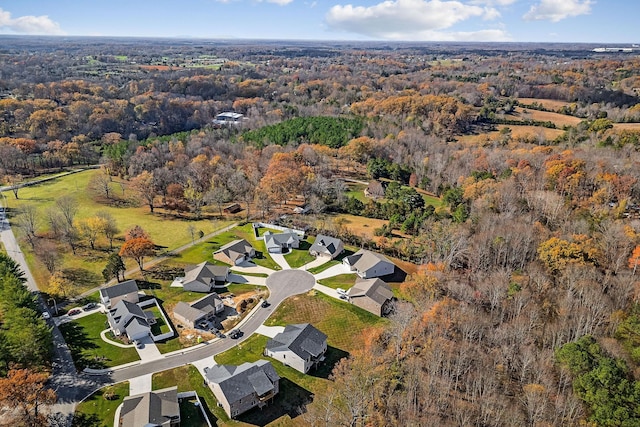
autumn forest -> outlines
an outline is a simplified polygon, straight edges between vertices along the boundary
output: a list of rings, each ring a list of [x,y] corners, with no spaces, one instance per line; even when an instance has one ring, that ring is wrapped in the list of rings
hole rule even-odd
[[[332,375],[333,387],[317,396],[300,419],[313,426],[636,426],[640,424],[640,206],[640,58],[634,53],[594,53],[591,46],[506,44],[265,43],[168,40],[23,38],[6,36],[0,46],[0,174],[4,184],[13,186],[49,174],[86,166],[98,168],[87,189],[100,204],[144,206],[148,213],[197,220],[224,217],[224,207],[237,202],[243,210],[237,218],[273,220],[342,238],[345,244],[377,250],[405,264],[406,278],[393,289],[398,300],[387,324],[366,330],[362,349],[337,362]],[[61,260],[51,254],[94,249],[96,220],[104,231],[110,215],[64,224],[64,199],[58,212],[14,212],[24,247],[54,275]],[[12,364],[33,369],[25,359],[12,357],[4,344],[12,335],[6,323],[14,309],[1,304],[0,356],[3,376]],[[356,196],[353,186],[373,180],[384,183],[384,195],[376,199]],[[233,111],[244,115],[240,124],[216,125],[216,114]],[[350,227],[346,217],[377,222],[367,231]],[[309,207],[306,215],[292,215],[295,206]],[[47,366],[40,353],[34,365]],[[17,187],[6,196],[20,198]]]

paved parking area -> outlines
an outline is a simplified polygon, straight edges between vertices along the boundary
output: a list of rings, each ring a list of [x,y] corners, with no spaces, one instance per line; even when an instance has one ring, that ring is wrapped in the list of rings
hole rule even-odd
[[[349,267],[343,264],[339,264],[331,267],[315,275],[314,276],[316,280],[324,279],[327,278],[342,274],[346,274],[351,273],[355,274],[355,272],[350,270]]]
[[[255,332],[262,335],[272,338],[279,333],[283,332],[285,327],[281,326],[270,326],[262,325],[258,327],[258,328]]]
[[[136,349],[139,355],[142,362],[150,360],[159,359],[163,357],[155,344],[153,340],[149,335],[137,341],[144,344],[144,348],[138,348],[136,345]]]
[[[136,377],[129,380],[130,390],[128,395],[132,395],[144,393],[152,391],[152,374],[148,374],[142,376]]]

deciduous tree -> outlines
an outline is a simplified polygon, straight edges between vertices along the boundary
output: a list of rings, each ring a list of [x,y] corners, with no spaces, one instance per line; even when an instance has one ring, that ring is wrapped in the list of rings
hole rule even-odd
[[[39,410],[41,405],[53,404],[56,400],[56,395],[54,391],[46,387],[46,382],[48,378],[48,374],[33,372],[27,369],[11,369],[6,378],[0,378],[0,401],[6,406],[16,410],[15,415],[14,425],[39,426],[46,425],[46,421],[45,417]],[[10,417],[10,414],[5,414],[4,416]]]
[[[144,257],[155,255],[155,244],[147,238],[143,237],[135,237],[125,241],[119,252],[119,256],[128,257],[134,259],[139,266],[141,272],[143,268]]]

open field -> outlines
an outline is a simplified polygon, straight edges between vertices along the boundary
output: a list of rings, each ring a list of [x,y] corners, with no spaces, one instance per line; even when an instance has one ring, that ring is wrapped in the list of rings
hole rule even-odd
[[[625,130],[634,131],[640,131],[640,123],[614,123],[613,125],[613,129],[619,131]]]
[[[95,392],[88,398],[79,404],[76,408],[72,425],[74,427],[112,427],[114,424],[114,418],[116,409],[129,394],[129,382],[123,382],[114,385],[105,387]],[[112,396],[109,400],[104,397],[109,395]]]
[[[560,110],[564,106],[570,105],[570,103],[563,101],[554,100],[538,98],[517,98],[518,102],[524,104],[531,105],[535,103],[539,104],[546,109],[554,111]]]
[[[11,193],[6,194],[10,217],[14,221],[19,208],[26,204],[35,206],[39,215],[40,230],[37,235],[46,240],[46,210],[55,208],[55,201],[62,196],[68,195],[74,198],[78,204],[76,219],[90,218],[100,211],[107,212],[114,218],[120,231],[114,242],[116,249],[122,243],[124,232],[135,225],[141,226],[150,236],[161,252],[171,250],[190,242],[192,238],[187,228],[191,225],[207,234],[230,223],[226,221],[202,219],[198,220],[188,220],[160,213],[150,214],[148,208],[110,202],[101,203],[93,199],[87,189],[90,178],[100,171],[91,170],[73,174],[21,189],[17,201]],[[77,286],[80,292],[103,283],[102,273],[109,250],[109,245],[105,237],[100,236],[97,241],[95,250],[90,249],[88,245],[79,246],[74,256],[66,245],[60,245],[59,249],[62,254],[61,268]],[[27,255],[27,259],[40,286],[46,291],[48,273],[44,267],[30,252],[27,245],[23,245]],[[127,268],[135,267],[135,262],[125,259]],[[113,183],[113,190],[121,194],[120,186]]]
[[[515,107],[515,113],[506,115],[504,117],[511,120],[532,120],[546,122],[552,122],[559,128],[566,126],[574,126],[581,122],[583,119],[567,115],[551,112],[528,109],[524,109],[521,107]]]
[[[139,360],[138,354],[135,348],[123,348],[112,345],[106,342],[101,339],[100,332],[107,328],[106,323],[106,315],[99,313],[95,313],[60,325],[60,330],[63,334],[73,356],[76,368],[80,370],[86,367],[97,368],[111,367],[134,361]]]

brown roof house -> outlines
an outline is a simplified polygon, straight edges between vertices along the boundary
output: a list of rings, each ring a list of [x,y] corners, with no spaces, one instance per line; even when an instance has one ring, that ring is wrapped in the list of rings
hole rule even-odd
[[[226,282],[229,272],[229,267],[217,265],[205,261],[194,266],[189,266],[185,268],[185,276],[182,282],[184,290],[196,292],[211,292],[217,282]]]
[[[128,301],[134,303],[138,303],[139,301],[138,288],[135,280],[128,280],[106,288],[100,289],[100,298],[102,303],[108,308],[115,305],[122,300]]]
[[[352,255],[348,256],[343,259],[343,263],[352,271],[356,271],[359,276],[363,278],[368,278],[384,276],[394,273],[395,265],[387,258],[384,255],[363,249],[362,249]]]
[[[219,406],[223,408],[229,417],[233,418],[255,407],[263,408],[278,394],[280,378],[269,361],[261,359],[252,363],[244,363],[238,366],[230,365],[215,365],[209,368],[205,368],[205,381],[214,393]]]
[[[369,279],[359,279],[356,280],[354,287],[350,288],[347,294],[351,303],[372,313],[378,316],[382,316],[388,314],[390,310],[390,304],[393,298],[393,294],[389,285],[379,278]]]
[[[179,427],[181,420],[176,386],[172,387],[145,393],[125,397],[121,406],[119,419],[116,427]]]
[[[240,239],[231,242],[223,246],[218,250],[214,252],[213,257],[215,259],[231,265],[239,265],[246,261],[250,261],[255,255],[255,250],[245,239]]]
[[[365,197],[368,197],[373,199],[384,198],[385,194],[385,185],[380,181],[376,180],[372,180],[364,190]]]
[[[309,370],[317,366],[325,359],[325,355],[327,348],[327,336],[310,324],[294,324],[285,326],[284,331],[275,335],[273,339],[268,340],[264,353],[267,356],[275,358],[287,366],[290,366],[299,371],[306,374]]]
[[[178,302],[174,308],[173,312],[176,320],[181,322],[188,327],[193,328],[200,322],[207,322],[213,320],[215,315],[224,311],[224,305],[220,297],[215,293],[211,293],[191,303],[182,302]]]

